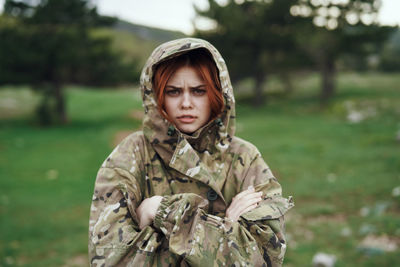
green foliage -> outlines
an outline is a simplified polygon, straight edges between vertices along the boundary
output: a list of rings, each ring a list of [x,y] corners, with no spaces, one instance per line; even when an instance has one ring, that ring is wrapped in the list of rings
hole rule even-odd
[[[346,68],[349,62],[353,62],[353,69],[365,67],[366,57],[378,53],[389,34],[393,31],[393,27],[379,26],[376,15],[380,7],[379,0],[358,0],[340,1],[328,0],[324,1],[312,0],[227,1],[223,6],[214,0],[209,0],[209,9],[205,11],[198,10],[197,13],[216,22],[216,27],[208,31],[199,31],[196,35],[206,38],[216,45],[226,58],[234,81],[251,76],[256,80],[254,99],[262,99],[261,88],[266,74],[277,73],[286,73],[293,70],[314,68],[320,70],[322,79],[320,99],[325,105],[335,93],[335,79],[337,62],[345,57]],[[283,75],[282,80],[288,80],[288,75]]]
[[[232,80],[237,81],[247,77],[253,77],[256,82],[254,86],[254,104],[261,105],[264,101],[261,92],[261,87],[265,80],[267,74],[286,72],[295,68],[300,62],[305,63],[304,58],[293,48],[295,45],[295,26],[304,19],[291,16],[290,11],[291,6],[296,3],[296,0],[262,1],[242,1],[243,3],[236,1],[227,1],[227,4],[223,6],[214,0],[208,0],[210,9],[203,11],[197,10],[198,15],[211,19],[217,23],[216,29],[208,31],[197,31],[196,35],[200,37],[208,40],[217,47],[226,60],[230,71]]]
[[[103,85],[138,81],[138,73],[135,62],[131,61],[127,62],[122,62],[122,56],[111,49],[111,39],[107,37],[94,37],[89,33],[94,27],[112,24],[113,19],[99,16],[95,8],[91,7],[88,1],[80,0],[57,0],[39,1],[34,5],[29,1],[10,1],[5,2],[5,14],[0,19],[0,37],[2,41],[0,45],[0,84],[28,84],[45,94],[42,104],[37,110],[42,125],[51,124],[55,122],[66,123],[68,119],[65,110],[65,101],[63,95],[63,85],[67,83],[77,83],[89,85]]]
[[[380,54],[381,56],[380,68],[385,71],[389,71],[392,72],[400,70],[400,28],[396,28],[398,29],[394,32],[389,40],[384,46]]]
[[[332,79],[328,76],[334,76],[336,71],[336,66],[339,60],[344,59],[344,65],[341,69],[364,70],[368,69],[367,57],[373,55],[377,55],[381,49],[385,41],[390,35],[394,28],[387,26],[380,26],[377,19],[377,14],[380,7],[380,0],[351,0],[346,3],[335,1],[317,2],[319,1],[299,1],[299,3],[291,8],[291,13],[297,16],[308,18],[309,23],[303,25],[299,28],[298,45],[315,63],[320,69],[324,79]],[[333,90],[326,93],[325,97],[329,98],[334,92],[334,88],[327,88],[330,86],[335,87],[334,80],[332,84],[326,84],[325,91]]]
[[[40,2],[37,6],[30,7],[29,15],[10,15],[21,13],[9,11],[9,16],[3,16],[2,21],[10,20],[14,17],[15,23],[1,23],[2,26],[0,32],[3,41],[0,48],[2,65],[0,63],[1,72],[0,83],[64,83],[69,82],[98,85],[113,84],[123,81],[132,81],[138,79],[138,73],[133,73],[127,76],[125,69],[131,68],[133,64],[125,65],[121,64],[121,56],[111,51],[111,39],[103,36],[95,38],[89,34],[89,30],[96,26],[106,24],[102,18],[96,13],[96,9],[89,7],[87,1],[78,0],[70,1],[53,1]],[[9,4],[13,1],[8,1],[5,5]]]
[[[400,93],[398,89],[400,75],[372,73],[340,73],[338,81],[339,92],[330,106],[322,112],[316,102],[318,90],[318,76],[314,74],[295,77],[299,89],[286,98],[272,97],[268,106],[256,110],[237,97],[237,135],[250,141],[256,145],[282,185],[284,196],[293,195],[296,206],[287,214],[288,249],[284,266],[310,266],[313,255],[318,252],[333,253],[339,258],[336,266],[395,266],[400,261],[399,250],[374,254],[360,248],[362,241],[369,236],[381,237],[386,235],[389,241],[399,245],[400,231],[400,197],[392,193],[394,188],[399,187],[400,161],[398,152],[400,144],[395,137],[400,129]],[[92,88],[73,87],[66,90],[71,124],[45,129],[30,124],[32,103],[38,103],[38,96],[26,88],[0,88],[0,115],[9,114],[0,121],[0,256],[0,266],[42,266],[87,265],[87,245],[88,217],[95,175],[102,162],[115,146],[114,140],[118,133],[137,130],[142,122],[131,117],[132,110],[142,110],[140,92],[135,90],[96,90]],[[357,111],[365,115],[361,121],[351,122],[349,115]],[[282,90],[277,81],[270,86],[275,91]]]

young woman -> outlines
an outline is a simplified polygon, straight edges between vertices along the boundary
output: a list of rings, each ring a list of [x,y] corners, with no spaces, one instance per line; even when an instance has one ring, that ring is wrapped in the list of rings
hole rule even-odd
[[[165,43],[155,50],[144,67],[141,78],[141,86],[144,110],[143,130],[133,133],[119,144],[101,166],[96,180],[90,218],[89,253],[91,266],[282,266],[286,244],[284,233],[283,214],[294,205],[292,201],[281,197],[281,187],[262,158],[258,150],[252,144],[234,136],[235,126],[235,109],[233,91],[224,60],[213,46],[202,39],[185,38]]]

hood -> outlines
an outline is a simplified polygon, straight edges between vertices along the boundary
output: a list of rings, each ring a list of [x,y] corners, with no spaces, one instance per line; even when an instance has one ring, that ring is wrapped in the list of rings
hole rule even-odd
[[[201,159],[201,154],[224,153],[229,146],[235,131],[235,110],[233,90],[225,62],[215,47],[208,42],[204,40],[193,38],[183,38],[164,43],[155,49],[147,61],[143,69],[140,80],[144,111],[143,130],[144,135],[165,163],[172,167],[185,174],[191,174],[190,169],[198,167],[198,163]],[[186,52],[204,47],[212,56],[219,71],[219,77],[221,84],[224,101],[224,109],[217,119],[211,121],[191,135],[187,135],[182,133],[160,114],[158,110],[152,82],[154,68],[158,63],[185,53]],[[185,159],[184,162],[180,162],[179,158]]]

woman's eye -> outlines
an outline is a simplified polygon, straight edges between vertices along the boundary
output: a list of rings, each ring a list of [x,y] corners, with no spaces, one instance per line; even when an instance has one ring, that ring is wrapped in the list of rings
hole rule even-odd
[[[201,96],[205,94],[206,92],[206,90],[204,89],[196,89],[198,88],[194,89],[193,90],[194,95]]]
[[[179,90],[177,89],[170,89],[166,91],[166,94],[170,96],[175,96],[179,95]]]

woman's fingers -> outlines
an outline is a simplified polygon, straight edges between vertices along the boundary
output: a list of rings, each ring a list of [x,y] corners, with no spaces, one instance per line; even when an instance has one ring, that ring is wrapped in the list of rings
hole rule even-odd
[[[262,192],[253,192],[255,193],[250,193],[242,195],[238,198],[239,197],[235,197],[232,201],[231,206],[233,207],[237,207],[241,206],[246,205],[246,203],[250,201],[250,202],[256,199],[259,201],[261,200]],[[250,203],[249,205],[251,205]]]
[[[241,192],[237,194],[234,198],[235,199],[240,199],[242,197],[251,193],[256,193],[254,187],[249,187],[248,189]]]
[[[236,201],[235,205],[232,207],[236,209],[239,214],[239,216],[244,213],[244,209],[245,210],[249,207],[254,205],[261,201],[263,199],[259,196],[255,196],[255,197],[244,198],[237,202]]]
[[[237,195],[233,198],[232,202],[234,201],[238,201],[242,199],[246,199],[255,197],[260,196],[262,196],[262,192],[256,192],[248,190],[246,190],[242,192]]]
[[[257,198],[257,199],[262,197],[262,192],[254,192],[256,193],[252,193],[242,196],[239,200],[239,201],[244,202],[248,201],[249,200]]]
[[[255,195],[254,194],[250,196],[249,196],[233,201],[232,202],[230,206],[231,209],[240,210],[241,210],[262,200],[261,196],[259,194]]]
[[[162,196],[153,196],[153,197],[145,199],[142,202],[136,210],[136,213],[138,217],[139,221],[139,226],[142,230],[145,226],[150,225],[153,221],[158,208],[161,202],[162,198]]]
[[[249,189],[242,192],[237,195],[233,198],[232,202],[228,208],[226,214],[227,217],[235,221],[239,218],[240,215],[255,208],[262,199],[262,192],[254,192],[254,188],[253,190]]]

